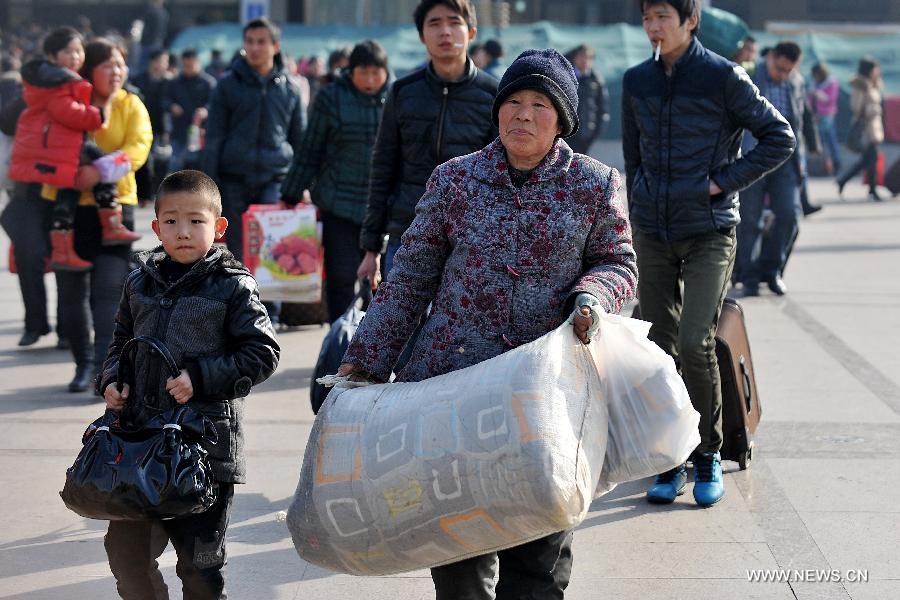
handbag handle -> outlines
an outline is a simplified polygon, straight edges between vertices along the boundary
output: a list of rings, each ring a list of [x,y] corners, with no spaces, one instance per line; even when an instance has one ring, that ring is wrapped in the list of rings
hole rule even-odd
[[[132,373],[134,372],[133,365],[134,358],[138,345],[142,343],[150,346],[151,350],[156,351],[163,359],[173,378],[177,378],[180,374],[180,370],[171,353],[162,341],[150,336],[139,336],[130,340],[124,345],[120,354],[117,376],[116,386],[118,391],[121,392],[126,378],[126,363],[131,364],[132,368]]]

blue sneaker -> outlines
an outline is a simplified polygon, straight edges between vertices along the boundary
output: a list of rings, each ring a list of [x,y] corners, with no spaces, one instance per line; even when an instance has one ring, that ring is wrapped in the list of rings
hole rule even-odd
[[[693,495],[698,505],[706,507],[714,504],[721,500],[725,493],[721,464],[720,453],[696,453],[694,464],[694,484]]]
[[[686,466],[683,464],[671,470],[658,475],[653,486],[647,492],[647,500],[652,503],[661,504],[668,504],[674,502],[675,498],[684,493],[687,481],[687,473]]]

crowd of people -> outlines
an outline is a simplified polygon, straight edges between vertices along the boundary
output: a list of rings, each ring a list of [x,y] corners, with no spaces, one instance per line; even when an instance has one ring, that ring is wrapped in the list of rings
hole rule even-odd
[[[701,507],[717,503],[725,493],[720,460],[722,399],[713,338],[726,290],[735,283],[746,297],[757,295],[763,282],[777,295],[787,293],[782,274],[798,235],[808,156],[823,147],[841,190],[860,169],[869,171],[870,197],[879,201],[872,164],[882,140],[879,65],[864,58],[852,83],[852,109],[860,130],[861,159],[846,171],[834,129],[839,84],[822,63],[814,65],[809,85],[800,73],[801,49],[787,40],[757,54],[755,39],[746,38],[733,62],[706,50],[696,36],[701,14],[699,0],[640,0],[651,58],[625,72],[622,117],[625,187],[617,172],[587,154],[608,122],[607,93],[592,47],[581,44],[563,55],[555,50],[527,50],[503,68],[504,47],[494,39],[476,47],[477,17],[471,0],[422,0],[412,16],[429,61],[395,81],[385,49],[370,39],[321,59],[292,60],[282,52],[279,27],[264,17],[244,25],[242,50],[229,62],[217,51],[204,67],[195,48],[173,55],[163,47],[162,1],[154,0],[155,26],[135,47],[140,59],[129,61],[126,39],[65,27],[4,38],[0,101],[0,124],[10,156],[9,199],[0,221],[12,241],[25,308],[25,330],[19,344],[27,347],[51,331],[43,276],[49,263],[60,294],[56,324],[60,345],[70,348],[77,369],[69,391],[93,389],[118,411],[130,393],[113,385],[123,342],[144,332],[162,336],[185,366],[180,377],[142,388],[127,406],[138,417],[201,397],[234,405],[278,366],[277,303],[263,301],[243,264],[242,216],[250,204],[316,204],[321,215],[329,317],[334,321],[354,299],[358,280],[378,291],[338,374],[374,381],[417,381],[466,367],[536,339],[569,319],[583,344],[599,333],[600,313],[616,313],[637,294],[650,337],[677,362],[700,420],[700,445],[694,455],[694,498]],[[153,565],[170,538],[178,553],[178,574],[197,597],[223,597],[224,536],[233,487],[209,515],[166,523],[162,545],[150,543],[151,529],[111,525],[106,546],[121,595],[148,589],[164,598],[164,583]],[[438,598],[562,597],[572,565],[571,531],[431,570]],[[223,486],[244,481],[239,409],[217,417],[234,443],[212,456]],[[154,202],[153,230],[162,246],[133,257],[135,206]],[[669,503],[686,490],[686,464],[659,476],[646,495],[651,502]],[[197,562],[207,537],[217,551]],[[775,222],[763,229],[766,206]]]

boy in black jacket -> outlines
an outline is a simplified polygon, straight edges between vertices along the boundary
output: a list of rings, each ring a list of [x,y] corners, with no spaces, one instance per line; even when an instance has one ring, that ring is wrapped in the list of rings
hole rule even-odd
[[[219,500],[206,513],[167,521],[111,521],[105,541],[109,562],[122,598],[169,598],[156,562],[170,539],[178,556],[176,571],[183,583],[184,598],[224,598],[225,533],[228,523],[235,484],[245,482],[242,421],[243,402],[251,387],[267,379],[277,367],[280,351],[269,317],[259,298],[256,282],[247,269],[223,248],[212,244],[222,237],[229,223],[222,216],[221,196],[213,180],[199,171],[179,171],[168,176],[159,187],[152,226],[163,246],[139,255],[141,265],[126,278],[114,335],[99,385],[108,406],[138,424],[158,413],[189,402],[193,408],[211,419],[217,428],[218,444],[207,448],[213,473],[219,484]],[[161,360],[142,347],[135,356],[135,378],[118,393],[115,379],[122,348],[127,341],[142,334],[162,339],[181,368],[180,376],[163,380]]]

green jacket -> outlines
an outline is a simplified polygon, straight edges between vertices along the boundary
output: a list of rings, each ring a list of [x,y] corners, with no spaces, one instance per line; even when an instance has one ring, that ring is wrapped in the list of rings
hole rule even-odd
[[[317,94],[310,112],[309,124],[293,163],[282,185],[281,194],[286,203],[292,205],[299,201],[304,189],[309,189],[315,206],[333,215],[361,225],[366,211],[371,156],[388,88],[387,84],[374,96],[364,95],[352,85],[348,73],[344,72],[334,82],[322,88]]]

